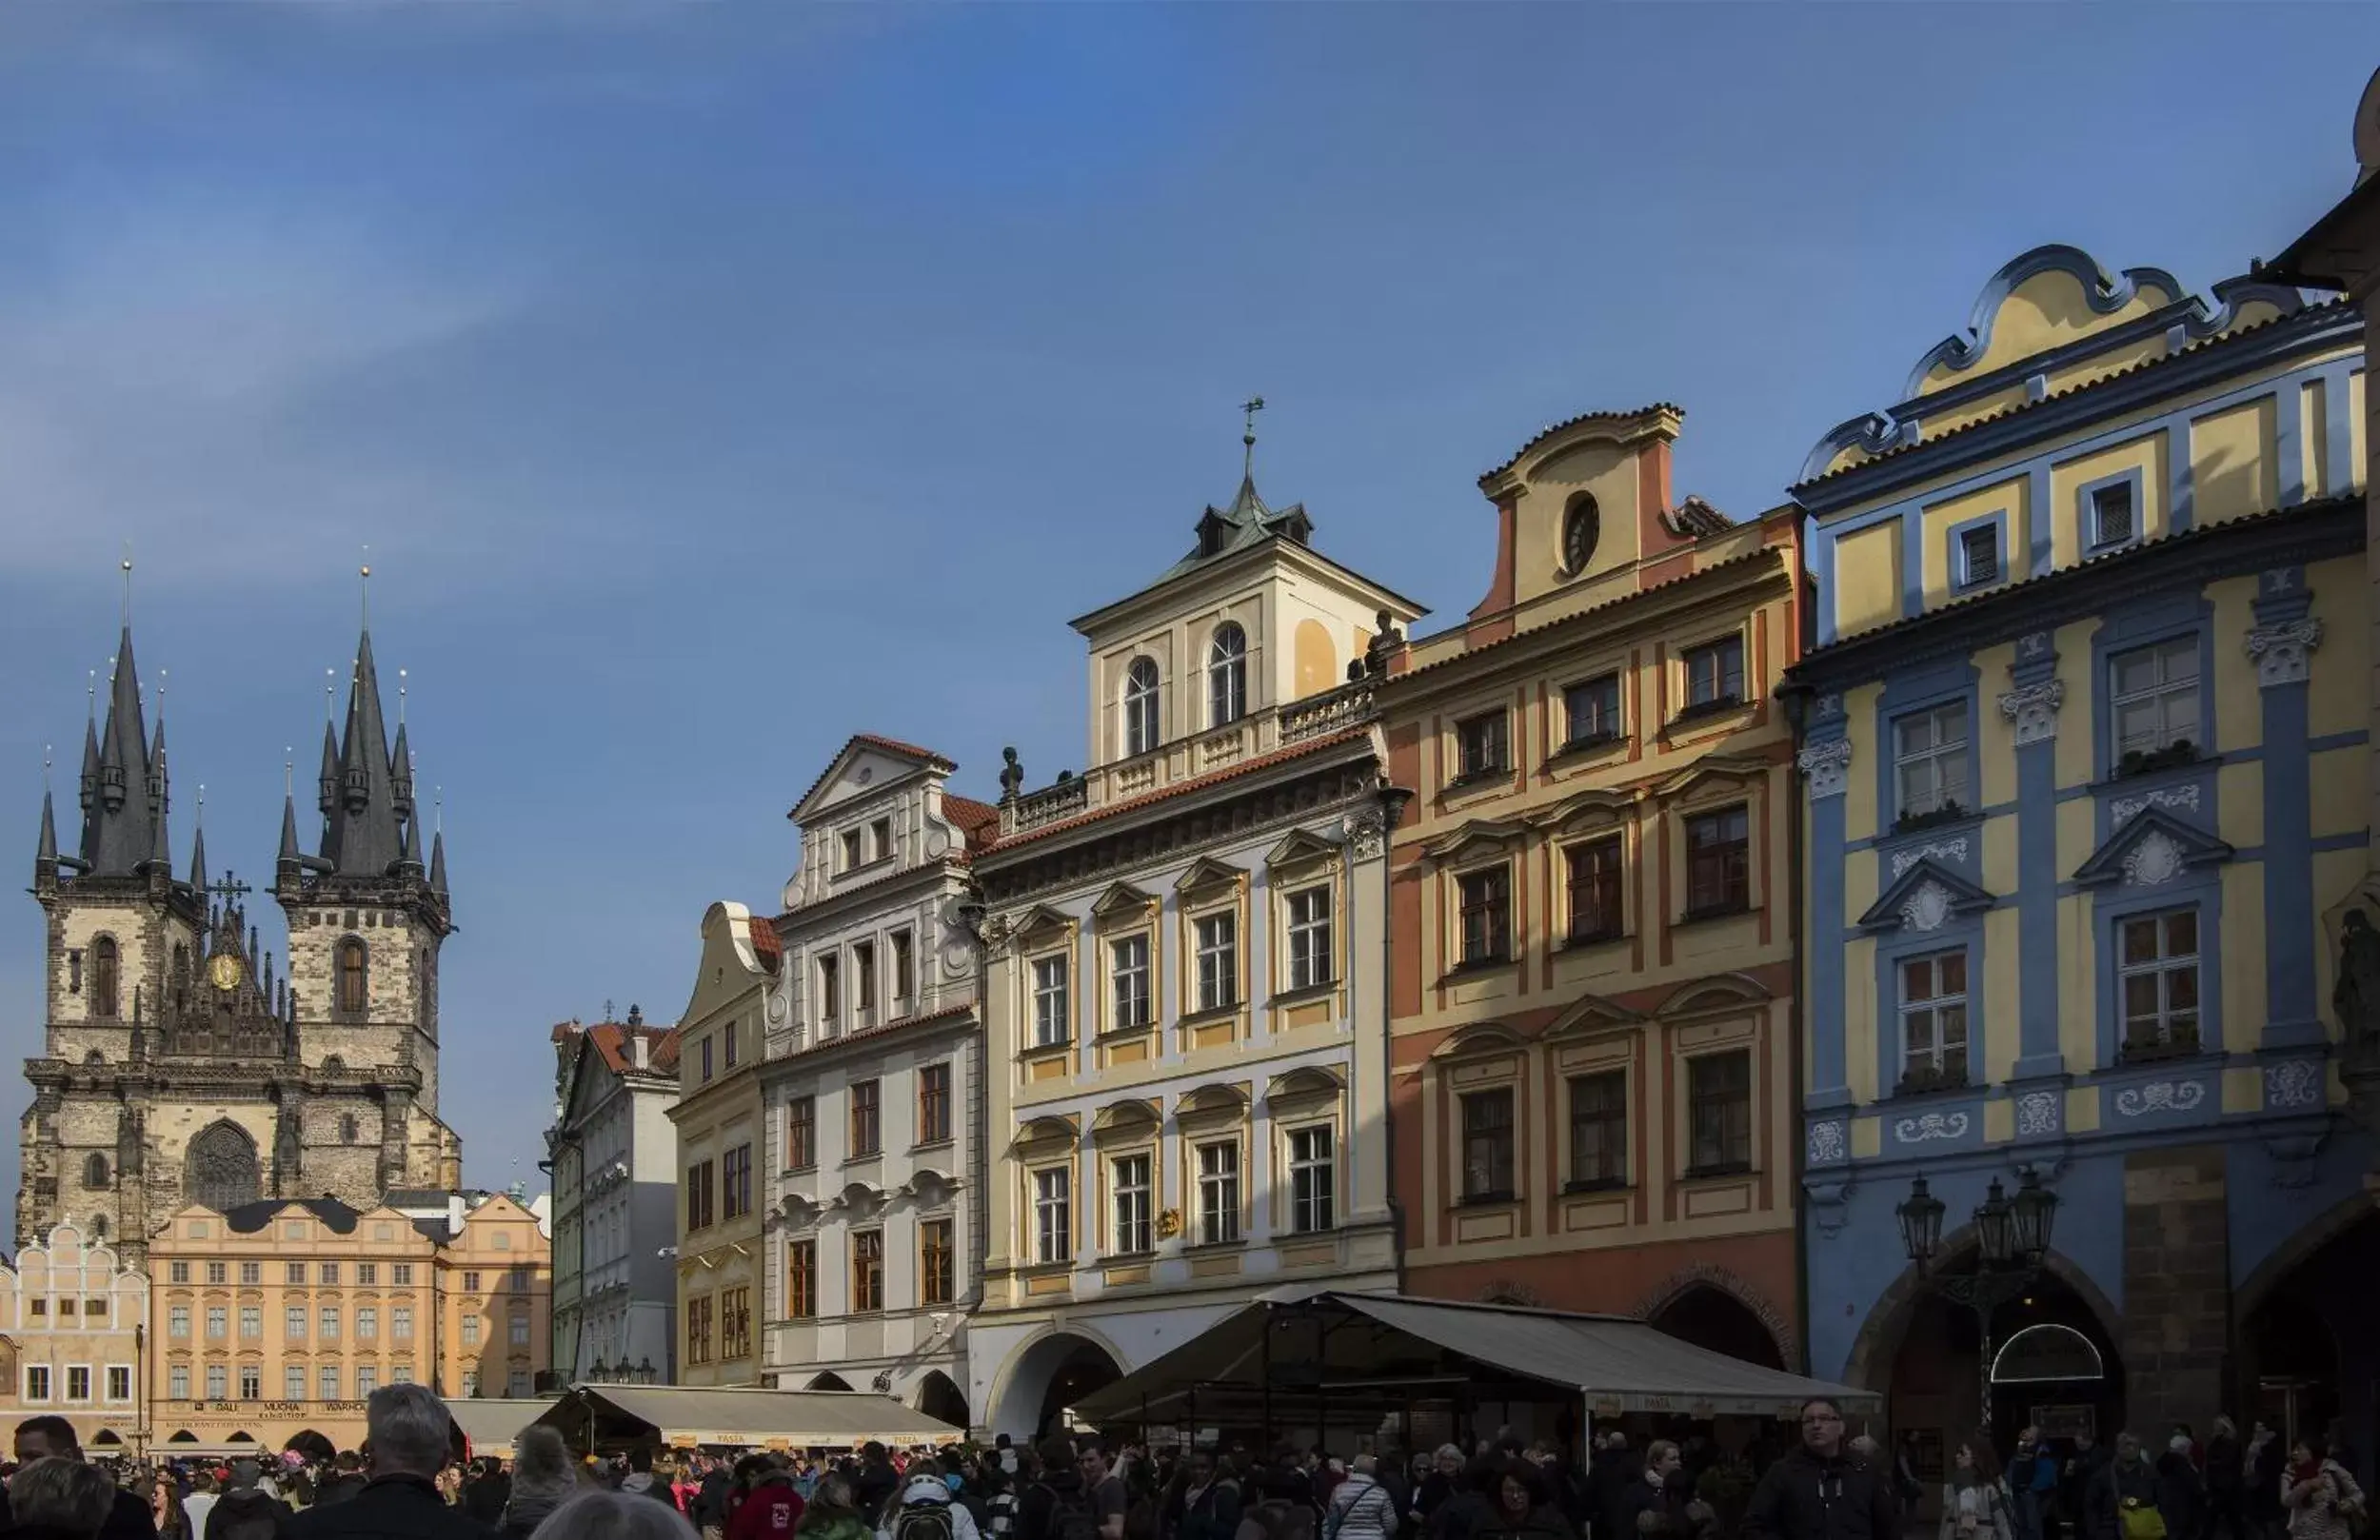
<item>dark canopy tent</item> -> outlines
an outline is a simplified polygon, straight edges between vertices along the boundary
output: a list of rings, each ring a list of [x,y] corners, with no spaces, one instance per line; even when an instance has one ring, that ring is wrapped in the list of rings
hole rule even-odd
[[[1835,1397],[1848,1413],[1880,1412],[1882,1396],[1735,1359],[1668,1336],[1638,1318],[1420,1299],[1394,1294],[1283,1290],[1252,1303],[1174,1350],[1089,1396],[1073,1410],[1092,1425],[1198,1425],[1262,1428],[1363,1426],[1424,1401],[1557,1403],[1600,1418],[1648,1412],[1704,1418],[1727,1415],[1791,1417],[1811,1395]]]

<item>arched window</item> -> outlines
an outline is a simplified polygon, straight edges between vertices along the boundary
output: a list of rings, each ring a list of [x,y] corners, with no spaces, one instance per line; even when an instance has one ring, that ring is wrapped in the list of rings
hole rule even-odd
[[[1160,741],[1160,680],[1158,668],[1153,660],[1143,657],[1133,660],[1127,671],[1122,700],[1124,719],[1125,752],[1130,757],[1152,751]]]
[[[89,1222],[90,1234],[94,1239],[105,1239],[108,1234],[108,1220],[106,1214],[93,1214]]]
[[[118,944],[112,937],[102,936],[91,946],[91,983],[90,1013],[94,1017],[112,1018],[118,1016],[119,958]]]
[[[339,1137],[343,1144],[351,1145],[357,1142],[359,1132],[358,1120],[352,1114],[342,1115],[339,1120]]]
[[[192,1202],[223,1212],[255,1200],[261,1195],[261,1172],[254,1140],[236,1124],[222,1120],[208,1127],[189,1142],[185,1160],[186,1194]]]
[[[360,938],[348,937],[339,943],[337,958],[337,985],[336,1009],[343,1016],[360,1016],[366,1013],[368,999],[367,956],[365,943]]]
[[[1564,572],[1574,576],[1583,571],[1593,556],[1599,539],[1599,511],[1594,496],[1583,492],[1571,499],[1565,512],[1562,533],[1562,558]]]
[[[1227,622],[1216,630],[1210,645],[1208,662],[1209,727],[1221,727],[1245,716],[1247,705],[1246,674],[1246,637],[1239,623]]]
[[[93,1153],[87,1157],[84,1174],[84,1184],[87,1189],[105,1190],[109,1186],[109,1161],[104,1154]]]

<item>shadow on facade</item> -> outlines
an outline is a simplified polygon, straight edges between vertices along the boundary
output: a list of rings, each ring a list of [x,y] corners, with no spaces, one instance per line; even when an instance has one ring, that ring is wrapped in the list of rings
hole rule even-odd
[[[1781,1350],[1768,1327],[1750,1307],[1721,1288],[1699,1283],[1685,1290],[1647,1317],[1650,1324],[1664,1333],[1707,1350],[1779,1371],[1789,1369]]]
[[[2236,1297],[2241,1313],[2235,1340],[2239,1382],[2252,1412],[2290,1441],[2315,1435],[2345,1443],[2367,1475],[2372,1461],[2380,1388],[2380,1322],[2369,1306],[2372,1279],[2380,1274],[2380,1214],[2360,1194],[2307,1232],[2307,1245],[2277,1254],[2244,1285]]]
[[[1036,1340],[1018,1356],[996,1395],[994,1425],[1005,1431],[1029,1426],[1036,1440],[1061,1428],[1067,1409],[1122,1376],[1121,1367],[1109,1351],[1094,1340],[1067,1332],[1054,1332]]]

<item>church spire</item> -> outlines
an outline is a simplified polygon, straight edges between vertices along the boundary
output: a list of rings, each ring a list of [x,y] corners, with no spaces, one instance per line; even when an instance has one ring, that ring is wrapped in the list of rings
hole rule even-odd
[[[447,897],[448,893],[446,860],[443,839],[443,829],[434,834],[431,852],[428,879],[432,892],[442,898]]]
[[[104,730],[99,735],[95,777],[95,803],[86,828],[83,856],[92,876],[125,876],[133,874],[155,854],[156,825],[162,816],[162,797],[153,808],[148,795],[153,782],[129,624],[122,630],[110,680],[110,702]]]
[[[330,807],[321,855],[340,876],[385,877],[403,855],[403,837],[370,636],[367,629],[360,636],[345,726],[335,766],[335,803]],[[332,769],[327,766],[327,785]]]
[[[49,788],[45,787],[36,860],[36,881],[41,880],[44,873],[54,879],[58,859],[52,795]]]
[[[208,889],[203,825],[205,795],[203,784],[199,792],[188,882],[189,888],[203,897]]]
[[[294,867],[303,860],[298,838],[293,791],[293,750],[285,753],[285,804],[277,863],[282,866]]]

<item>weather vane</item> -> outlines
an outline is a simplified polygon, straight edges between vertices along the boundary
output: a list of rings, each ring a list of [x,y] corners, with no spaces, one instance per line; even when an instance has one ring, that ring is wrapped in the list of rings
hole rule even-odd
[[[1264,408],[1267,403],[1258,394],[1240,405],[1244,415],[1243,441],[1243,476],[1252,474],[1253,446],[1256,442],[1254,427],[1255,414]]]

